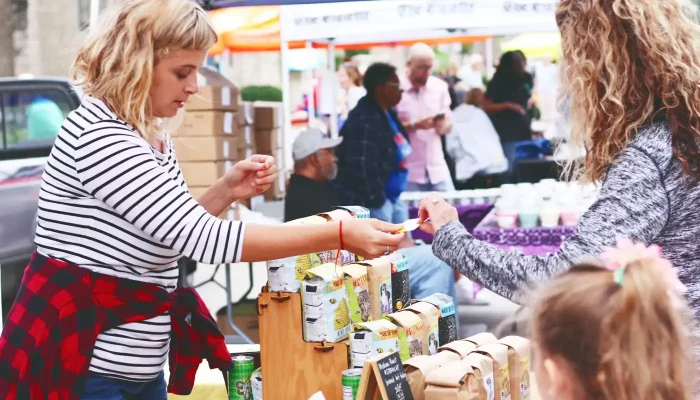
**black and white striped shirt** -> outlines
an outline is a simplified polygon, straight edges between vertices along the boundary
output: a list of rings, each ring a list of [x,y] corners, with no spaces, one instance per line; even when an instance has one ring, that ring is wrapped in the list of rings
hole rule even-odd
[[[79,108],[71,112],[63,124],[45,167],[40,193],[37,231],[35,241],[39,253],[101,273],[155,284],[169,291],[176,289],[178,274],[177,261],[182,254],[203,263],[239,262],[241,256],[244,227],[243,223],[221,220],[209,214],[190,196],[174,153],[170,138],[166,138],[165,155],[158,152],[97,99],[86,97]],[[126,324],[104,332],[98,336],[90,368],[90,372],[131,380],[153,380],[162,369],[167,357],[170,331],[170,318],[167,314],[143,322]]]

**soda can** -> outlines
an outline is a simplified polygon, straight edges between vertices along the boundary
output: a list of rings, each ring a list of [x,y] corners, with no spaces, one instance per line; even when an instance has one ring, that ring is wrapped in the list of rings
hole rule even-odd
[[[352,368],[342,372],[342,382],[343,400],[355,400],[356,398],[361,379],[362,372],[362,368]]]
[[[255,368],[253,356],[236,356],[232,358],[234,365],[233,369],[229,373],[229,383],[228,400],[252,400],[251,376]]]

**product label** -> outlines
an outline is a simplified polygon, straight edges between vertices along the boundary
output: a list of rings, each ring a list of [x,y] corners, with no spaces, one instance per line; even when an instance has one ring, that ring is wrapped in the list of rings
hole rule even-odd
[[[494,400],[495,398],[495,391],[494,376],[493,374],[489,374],[483,378],[483,382],[487,395],[487,400]]]
[[[503,400],[511,400],[510,384],[509,377],[509,369],[508,364],[506,364],[500,368],[500,379],[502,380],[501,384],[501,388],[500,399]]]
[[[221,90],[221,102],[222,106],[230,106],[231,104],[231,92],[229,87],[222,87]]]
[[[428,355],[433,355],[437,354],[439,345],[438,341],[439,337],[439,332],[437,324],[435,324],[430,331],[428,337]]]
[[[521,369],[522,375],[520,385],[521,400],[530,400],[530,377],[529,373],[530,367],[530,357],[526,357],[521,360]]]
[[[455,312],[456,312],[454,303],[448,303],[450,304],[441,305],[440,308],[440,318],[448,317],[455,314]]]
[[[226,112],[224,115],[224,123],[223,130],[225,134],[229,134],[229,135],[233,133],[233,128],[234,114],[230,112]]]

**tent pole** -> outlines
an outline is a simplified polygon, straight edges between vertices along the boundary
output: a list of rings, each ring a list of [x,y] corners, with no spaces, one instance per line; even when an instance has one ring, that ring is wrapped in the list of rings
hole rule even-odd
[[[331,138],[338,138],[338,115],[337,110],[338,88],[335,80],[331,80],[333,83],[331,92],[332,94],[332,105],[330,117],[330,126],[329,130]],[[335,60],[335,39],[330,37],[328,44],[328,74],[335,74],[336,69]]]
[[[282,29],[280,33],[281,39],[280,57],[281,75],[282,105],[284,118],[283,125],[283,156],[283,160],[277,160],[278,165],[280,170],[280,174],[285,174],[287,169],[293,165],[292,156],[292,144],[296,137],[291,137],[292,133],[291,108],[290,91],[289,60],[289,43],[284,37],[284,32]],[[284,9],[282,6],[280,12]]]
[[[488,38],[485,43],[486,51],[486,68],[488,81],[492,78],[494,73],[494,65],[493,42],[493,38]]]

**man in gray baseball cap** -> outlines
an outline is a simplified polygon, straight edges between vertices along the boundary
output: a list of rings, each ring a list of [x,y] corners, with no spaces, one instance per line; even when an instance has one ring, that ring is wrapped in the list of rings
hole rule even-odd
[[[337,164],[338,160],[334,153],[334,148],[342,143],[342,138],[331,139],[325,136],[320,130],[313,128],[299,134],[293,145],[294,171],[290,178],[289,184],[285,198],[285,221],[306,217],[330,210],[338,205],[336,194],[332,181],[336,178],[338,169]]]

